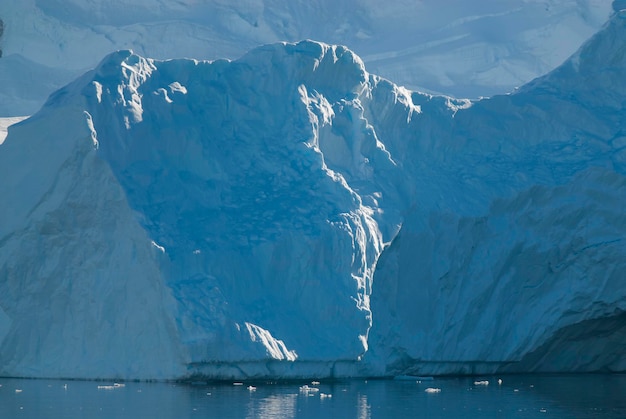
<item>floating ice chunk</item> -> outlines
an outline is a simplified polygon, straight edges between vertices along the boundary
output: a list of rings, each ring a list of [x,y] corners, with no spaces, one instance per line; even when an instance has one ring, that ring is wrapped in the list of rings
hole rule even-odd
[[[113,390],[125,387],[125,384],[117,383],[112,384],[114,385],[99,385],[96,387],[100,390]]]
[[[436,388],[428,387],[430,388],[426,388],[425,391],[427,393],[440,393],[441,391],[441,389],[440,388]]]
[[[479,386],[487,386],[489,385],[489,381],[487,380],[483,380],[481,381],[476,381],[475,380],[474,385]]]

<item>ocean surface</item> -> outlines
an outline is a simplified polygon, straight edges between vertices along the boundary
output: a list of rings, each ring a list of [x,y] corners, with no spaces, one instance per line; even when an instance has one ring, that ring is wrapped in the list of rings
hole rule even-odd
[[[525,375],[449,378],[436,378],[432,380],[359,380],[308,382],[233,382],[161,383],[54,380],[0,379],[0,418],[324,418],[557,418],[626,418],[626,375]]]

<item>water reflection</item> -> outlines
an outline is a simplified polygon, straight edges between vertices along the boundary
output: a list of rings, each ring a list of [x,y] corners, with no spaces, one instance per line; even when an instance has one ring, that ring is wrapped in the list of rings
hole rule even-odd
[[[271,395],[265,398],[259,399],[251,399],[247,416],[248,419],[264,418],[269,419],[292,419],[296,417],[296,402],[298,395],[296,394],[280,394],[276,395]]]
[[[441,418],[475,417],[486,418],[544,418],[548,417],[613,418],[626,417],[626,375],[524,376],[482,377],[438,379],[428,382],[379,380],[360,380],[307,384],[308,390],[302,392],[303,383],[258,383],[238,385],[224,384],[125,383],[121,385],[113,383],[66,381],[0,379],[0,418],[135,418],[139,417],[162,418],[352,418],[365,419],[418,417]],[[428,387],[441,388],[441,392],[426,392]],[[475,383],[488,380],[488,385]],[[499,386],[497,378],[502,378],[503,382]]]
[[[368,403],[367,402],[367,396],[365,395],[361,395],[358,399],[357,409],[358,413],[358,418],[361,419],[370,419],[371,417],[370,407]]]

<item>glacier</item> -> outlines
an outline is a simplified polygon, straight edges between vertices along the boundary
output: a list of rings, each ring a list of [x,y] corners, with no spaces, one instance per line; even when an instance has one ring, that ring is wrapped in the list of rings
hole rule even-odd
[[[0,376],[146,379],[339,377],[514,372],[626,371],[625,275],[626,233],[626,82],[626,11],[621,11],[561,66],[510,94],[474,101],[415,92],[368,72],[361,58],[346,47],[311,41],[269,44],[253,49],[238,60],[148,59],[125,49],[109,55],[94,69],[51,95],[39,113],[10,127],[0,157]]]

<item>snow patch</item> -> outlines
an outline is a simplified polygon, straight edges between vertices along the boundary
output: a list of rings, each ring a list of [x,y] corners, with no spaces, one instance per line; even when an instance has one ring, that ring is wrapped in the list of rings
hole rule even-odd
[[[187,94],[187,88],[179,83],[180,82],[173,82],[174,83],[170,83],[168,86],[171,92],[173,93],[177,92],[183,94]]]
[[[29,116],[22,116],[20,117],[8,117],[0,118],[0,146],[4,142],[8,134],[8,130],[10,126],[22,121]]]
[[[93,120],[90,114],[86,111],[83,113],[85,114],[87,126],[90,132],[91,138],[93,145],[94,148],[97,149],[99,144],[98,141],[97,137],[97,133],[95,129],[93,124]]]
[[[270,332],[256,325],[246,322],[245,325],[250,337],[251,341],[261,343],[266,349],[269,356],[273,359],[280,360],[294,361],[298,358],[296,352],[288,349],[282,340],[275,339]]]
[[[151,241],[151,245],[162,253],[165,253],[165,248],[162,246],[158,244],[154,241]]]

